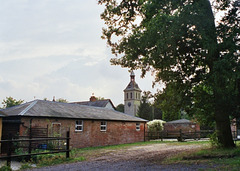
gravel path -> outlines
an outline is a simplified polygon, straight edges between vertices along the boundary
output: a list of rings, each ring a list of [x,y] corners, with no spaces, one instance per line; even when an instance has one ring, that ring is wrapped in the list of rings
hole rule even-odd
[[[64,164],[36,169],[31,169],[31,171],[60,171],[64,170],[69,171],[99,171],[103,170],[116,171],[122,170],[127,171],[137,170],[144,171],[151,170],[172,171],[176,170],[185,171],[213,168],[215,166],[210,166],[205,164],[201,164],[187,165],[183,164],[165,165],[161,164],[161,161],[166,158],[183,152],[198,150],[198,149],[203,147],[203,145],[181,145],[155,144],[144,146],[136,146],[121,150],[107,150],[102,153],[101,157],[91,157],[87,159],[87,161],[80,162],[68,164]]]

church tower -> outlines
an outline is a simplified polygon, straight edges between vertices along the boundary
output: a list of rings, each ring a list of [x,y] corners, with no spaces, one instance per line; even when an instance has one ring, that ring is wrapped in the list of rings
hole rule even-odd
[[[130,82],[124,91],[124,112],[127,114],[134,116],[136,116],[138,109],[140,105],[141,99],[141,90],[138,86],[138,85],[135,81],[135,75],[133,71],[132,71],[130,75]]]

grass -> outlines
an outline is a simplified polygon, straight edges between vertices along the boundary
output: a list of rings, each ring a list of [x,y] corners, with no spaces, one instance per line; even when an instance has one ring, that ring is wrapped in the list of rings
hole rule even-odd
[[[223,149],[213,148],[209,146],[208,148],[200,150],[196,152],[194,152],[182,153],[176,156],[172,157],[168,159],[163,163],[167,164],[174,164],[178,163],[185,164],[194,164],[205,163],[209,165],[210,166],[215,166],[215,168],[209,170],[230,170],[235,171],[239,170],[240,166],[240,142],[238,142],[236,148],[228,149]]]

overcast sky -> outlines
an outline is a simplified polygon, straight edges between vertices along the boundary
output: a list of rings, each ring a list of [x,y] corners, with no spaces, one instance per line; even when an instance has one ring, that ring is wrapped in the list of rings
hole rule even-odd
[[[100,15],[104,8],[97,4],[97,0],[40,0],[36,1],[30,0],[1,0],[0,11],[0,101],[11,95],[14,99],[22,99],[26,102],[36,99],[41,99],[45,98],[52,100],[53,96],[66,99],[71,102],[74,101],[87,101],[93,92],[98,97],[102,97],[111,99],[115,106],[123,102],[123,92],[130,80],[128,69],[117,66],[111,66],[109,61],[113,56],[110,52],[110,48],[106,47],[106,42],[100,38],[103,25]],[[143,91],[153,91],[152,86],[153,79],[149,73],[144,79],[140,78],[140,71],[135,71],[136,77],[136,82]]]

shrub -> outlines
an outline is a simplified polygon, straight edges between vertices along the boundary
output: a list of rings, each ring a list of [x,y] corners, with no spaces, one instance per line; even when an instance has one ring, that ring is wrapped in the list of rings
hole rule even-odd
[[[12,171],[11,167],[7,166],[2,166],[0,169],[0,171]]]
[[[165,121],[161,120],[155,120],[147,122],[149,132],[150,131],[162,131],[163,129],[163,123],[167,123]]]

